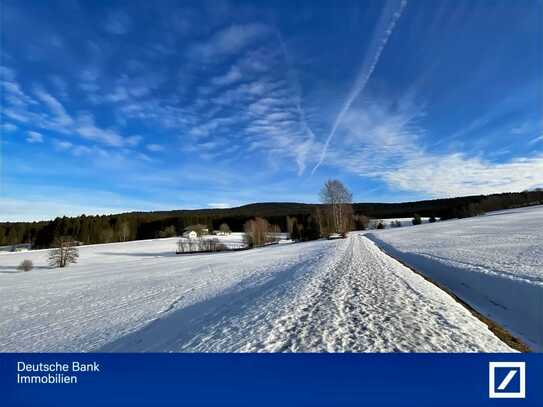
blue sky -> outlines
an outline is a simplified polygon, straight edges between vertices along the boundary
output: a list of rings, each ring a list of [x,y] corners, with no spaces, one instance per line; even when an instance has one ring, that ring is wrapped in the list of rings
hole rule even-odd
[[[400,201],[460,195],[522,190],[543,184],[543,51],[542,1],[267,1],[263,2],[97,1],[3,1],[2,17],[1,79],[2,83],[0,221],[47,219],[57,216],[143,210],[225,207],[260,201],[318,201],[318,189],[327,178],[340,178],[353,191],[355,201]]]

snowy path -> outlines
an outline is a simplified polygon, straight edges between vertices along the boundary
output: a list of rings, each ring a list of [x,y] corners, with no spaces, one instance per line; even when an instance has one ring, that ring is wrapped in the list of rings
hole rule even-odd
[[[264,351],[309,351],[348,352],[435,351],[486,351],[509,350],[484,325],[443,292],[379,250],[373,243],[363,236],[353,235],[326,272],[313,279],[299,297],[293,312],[288,312],[279,319],[264,342]]]
[[[42,269],[26,273],[0,272],[0,351],[360,351],[371,352],[404,351],[511,351],[487,327],[445,293],[382,252],[364,236],[352,234],[348,239],[279,246],[228,254],[188,256],[169,255],[163,250],[173,242],[165,240],[82,247],[81,263],[66,271]],[[0,269],[10,271],[15,260],[33,255],[37,265],[44,253],[35,253],[0,256]]]
[[[342,242],[325,262],[320,264],[300,262],[295,273],[287,271],[266,284],[204,303],[189,312],[182,310],[152,324],[142,331],[108,345],[102,351],[214,351],[317,352],[462,351],[511,351],[502,343],[478,320],[446,294],[383,253],[365,237],[353,235],[346,242]],[[198,332],[192,336],[186,332]]]

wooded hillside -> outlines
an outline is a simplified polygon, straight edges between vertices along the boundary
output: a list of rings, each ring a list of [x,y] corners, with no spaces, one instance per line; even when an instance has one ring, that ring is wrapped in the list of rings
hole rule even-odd
[[[181,210],[150,212],[136,212],[110,215],[69,217],[57,218],[51,221],[6,223],[0,223],[0,246],[24,243],[33,243],[34,248],[49,248],[57,237],[68,235],[84,244],[105,243],[180,235],[187,226],[197,224],[207,225],[210,230],[217,230],[222,223],[226,223],[232,231],[242,232],[244,223],[250,218],[261,217],[280,227],[283,232],[287,230],[287,216],[297,218],[299,224],[309,230],[313,228],[312,212],[320,204],[282,203],[256,203],[235,208],[219,209]],[[543,203],[543,190],[527,192],[495,194],[399,203],[353,203],[355,215],[364,215],[371,218],[383,218],[412,217],[416,214],[429,217],[434,216],[444,219],[468,217],[494,210],[525,206]],[[363,227],[355,222],[354,228]]]

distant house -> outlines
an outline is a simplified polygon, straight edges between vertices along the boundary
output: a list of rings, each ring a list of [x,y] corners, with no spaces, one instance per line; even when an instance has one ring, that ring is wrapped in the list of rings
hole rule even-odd
[[[198,224],[194,224],[196,225],[190,225],[184,228],[185,233],[193,231],[194,232],[199,236],[205,235],[209,234],[209,231],[206,225]]]
[[[198,236],[197,232],[193,230],[188,230],[183,233],[183,236],[184,238],[193,239],[197,238]]]

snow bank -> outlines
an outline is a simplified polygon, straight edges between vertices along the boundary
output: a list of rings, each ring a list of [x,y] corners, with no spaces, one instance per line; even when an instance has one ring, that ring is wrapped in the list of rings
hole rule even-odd
[[[485,216],[420,225],[413,227],[368,232],[367,236],[373,240],[384,250],[412,266],[432,279],[444,285],[483,314],[501,324],[528,343],[534,350],[543,351],[543,206],[490,213]]]

